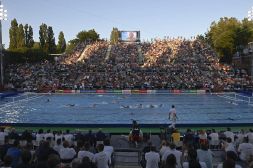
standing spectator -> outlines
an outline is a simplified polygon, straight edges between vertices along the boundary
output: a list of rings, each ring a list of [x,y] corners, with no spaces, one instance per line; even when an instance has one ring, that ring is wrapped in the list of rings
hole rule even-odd
[[[177,118],[178,120],[176,112],[175,105],[172,105],[170,110],[169,113],[169,117],[168,117],[170,121],[171,119],[171,125],[168,127],[172,128],[175,128],[176,122]]]
[[[150,151],[151,152],[146,153],[145,156],[146,164],[146,168],[159,168],[159,166],[160,158],[159,153],[156,152],[155,150],[156,150],[155,146],[151,146]]]

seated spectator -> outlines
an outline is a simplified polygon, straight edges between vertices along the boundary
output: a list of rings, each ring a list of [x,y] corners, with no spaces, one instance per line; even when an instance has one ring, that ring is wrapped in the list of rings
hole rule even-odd
[[[53,132],[52,134],[50,128],[49,130],[48,128],[47,133],[44,134],[44,140],[48,140],[52,141],[54,138]]]
[[[101,127],[98,132],[96,134],[96,141],[101,141],[102,144],[104,140],[105,140],[106,136],[104,133],[104,131],[103,133]]]
[[[63,136],[64,140],[67,141],[68,141],[69,145],[72,146],[73,145],[73,141],[74,137],[73,139],[73,134],[71,134],[69,130],[66,130],[66,132]]]
[[[110,139],[108,138],[106,138],[104,142],[104,151],[108,156],[111,160],[112,154],[114,150],[113,146],[110,145]]]
[[[231,139],[229,136],[227,139],[226,137],[226,141],[222,141],[222,149],[226,150],[225,151],[225,152],[229,151],[233,151],[236,155],[236,152],[234,144],[233,144]]]
[[[145,155],[146,164],[146,168],[159,168],[160,157],[158,153],[157,154],[155,146],[151,146],[150,151],[151,152],[147,152]]]
[[[188,157],[187,162],[183,162],[183,168],[207,168],[206,164],[204,163],[206,162],[199,162],[199,160],[197,158],[197,154],[196,150],[192,149],[188,150]]]
[[[4,160],[4,162],[3,166],[0,168],[15,168],[11,166],[12,164],[12,157],[8,155],[7,154],[4,158],[3,162]]]
[[[161,144],[160,151],[159,153],[161,157],[162,157],[167,150],[170,150],[169,143],[165,140],[163,140]]]
[[[44,136],[43,129],[39,129],[38,133],[36,135],[36,140],[38,144],[43,140],[44,140]]]
[[[233,151],[229,151],[227,152],[226,153],[226,157],[223,163],[221,163],[216,167],[219,168],[225,168],[223,167],[228,168],[242,168],[241,166],[236,164],[237,156]]]
[[[167,156],[169,157],[166,158],[166,161],[163,167],[164,168],[179,168],[177,164],[176,158],[175,155],[171,154]]]
[[[208,143],[207,139],[207,135],[205,131],[204,130],[200,130],[198,137],[199,137],[199,144],[207,144]]]
[[[170,146],[170,150],[167,150],[162,157],[162,161],[165,162],[166,162],[167,157],[171,154],[172,154],[176,157],[177,165],[179,168],[181,168],[182,154],[182,152],[176,149],[176,145],[174,143],[170,143],[169,148]]]
[[[3,145],[5,141],[5,137],[8,135],[5,131],[4,133],[4,128],[0,128],[0,145]]]
[[[12,160],[11,167],[16,168],[17,164],[18,165],[21,155],[21,150],[19,148],[19,140],[15,140],[12,147],[9,148],[6,154],[7,155],[12,157]]]
[[[68,141],[64,141],[63,144],[63,148],[61,148],[59,153],[61,161],[63,162],[61,163],[68,163],[72,162],[72,161],[74,158],[76,154],[76,151],[72,148],[69,147],[69,145]]]
[[[239,158],[243,161],[248,161],[253,153],[253,145],[250,143],[249,142],[247,137],[244,137],[243,143],[240,144],[238,148],[238,150]]]
[[[59,153],[61,152],[59,151],[63,148],[62,144],[62,140],[61,139],[57,139],[56,143],[53,148],[53,149]]]
[[[48,168],[59,168],[63,167],[61,164],[61,160],[59,156],[59,155],[54,154],[50,154],[47,161]]]
[[[48,159],[49,155],[54,154],[59,155],[59,153],[52,148],[51,149],[50,145],[48,141],[41,141],[40,145],[36,151],[35,154],[37,158],[38,163],[39,162],[43,162],[42,165],[44,165],[44,164]]]
[[[85,157],[87,157],[92,161],[94,158],[94,154],[93,153],[88,150],[90,150],[90,146],[89,142],[86,142],[84,146],[84,149],[80,150],[78,153],[77,158],[81,160]]]
[[[85,141],[89,142],[91,146],[94,146],[96,142],[96,140],[95,136],[92,132],[92,130],[88,130],[90,131],[88,133],[84,135],[84,141]]]
[[[83,157],[81,164],[76,168],[96,168],[96,167],[92,161],[91,161],[89,157]]]
[[[21,153],[21,163],[17,165],[17,168],[32,168],[33,165],[31,164],[32,156],[31,152],[27,150],[23,150]]]
[[[234,142],[234,138],[235,136],[233,132],[231,131],[231,127],[230,129],[228,126],[227,131],[224,132],[224,134],[226,137],[227,138],[231,138],[231,141]]]
[[[187,131],[183,138],[183,144],[187,146],[190,145],[194,145],[194,136],[193,132],[189,129],[187,129]]]
[[[248,138],[249,143],[253,144],[253,129],[249,129],[249,131],[246,135]]]
[[[197,150],[197,154],[199,161],[204,162],[206,163],[207,167],[208,168],[213,168],[213,155],[212,151],[208,149],[208,144],[204,143],[201,143],[200,145],[200,149]]]
[[[109,168],[109,166],[111,163],[110,164],[110,159],[107,155],[103,150],[104,150],[104,145],[102,144],[98,144],[97,148],[98,152],[98,153],[95,154],[93,161],[97,167],[98,168]]]
[[[209,135],[208,137],[210,138],[210,143],[209,141],[211,148],[213,148],[219,146],[219,134],[214,130],[216,129],[212,129],[212,131]]]

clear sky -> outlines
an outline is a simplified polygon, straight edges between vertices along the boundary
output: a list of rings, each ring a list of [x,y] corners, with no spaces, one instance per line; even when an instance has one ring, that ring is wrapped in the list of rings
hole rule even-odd
[[[57,42],[59,31],[63,31],[66,39],[68,41],[74,38],[79,31],[84,30],[94,29],[99,33],[101,38],[105,38],[109,39],[112,28],[116,27],[120,30],[141,30],[141,39],[162,38],[166,36],[174,37],[181,36],[188,38],[195,35],[205,33],[208,29],[212,21],[218,21],[220,17],[226,16],[229,17],[235,17],[240,20],[247,17],[247,11],[250,10],[253,5],[253,0],[165,0],[129,0],[125,1],[119,0],[2,0],[2,3],[8,11],[8,21],[3,21],[3,42],[7,47],[9,44],[9,29],[11,20],[16,18],[19,23],[32,25],[34,32],[34,37],[35,41],[38,41],[39,31],[39,26],[43,23],[53,27],[55,37]]]

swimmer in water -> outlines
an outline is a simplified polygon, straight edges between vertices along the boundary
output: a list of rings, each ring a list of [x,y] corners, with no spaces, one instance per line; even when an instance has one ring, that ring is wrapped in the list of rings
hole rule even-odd
[[[47,102],[50,102],[50,99],[47,99]]]
[[[74,107],[76,105],[74,104],[68,104],[65,106],[70,107]]]
[[[121,105],[122,108],[130,108],[130,106],[128,105],[124,106],[126,105]]]

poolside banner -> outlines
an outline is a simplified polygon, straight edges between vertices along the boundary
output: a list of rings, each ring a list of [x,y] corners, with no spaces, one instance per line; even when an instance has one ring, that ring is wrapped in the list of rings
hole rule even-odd
[[[122,90],[113,90],[113,93],[118,94],[122,94]]]
[[[197,90],[189,90],[189,93],[197,93]]]
[[[173,90],[172,89],[172,93],[179,94],[183,92],[180,90],[175,90],[177,89]]]
[[[81,90],[80,93],[96,93],[96,90]]]
[[[139,93],[142,94],[146,94],[147,92],[147,90],[139,90]]]
[[[155,94],[156,92],[156,90],[147,90],[147,94]]]
[[[64,93],[64,90],[57,90],[54,92],[59,93]]]
[[[139,94],[141,92],[138,90],[131,90],[131,93],[134,94]]]
[[[76,90],[76,93],[80,93],[80,90]]]
[[[197,90],[197,94],[205,94],[206,92],[206,90]]]
[[[114,93],[114,90],[105,90],[105,93]]]
[[[156,93],[159,93],[157,94],[162,93],[168,93],[170,91],[168,90],[156,90]]]
[[[104,90],[96,90],[96,93],[103,94],[101,93],[106,93],[106,91]]]
[[[131,90],[122,90],[122,94],[131,94]]]

